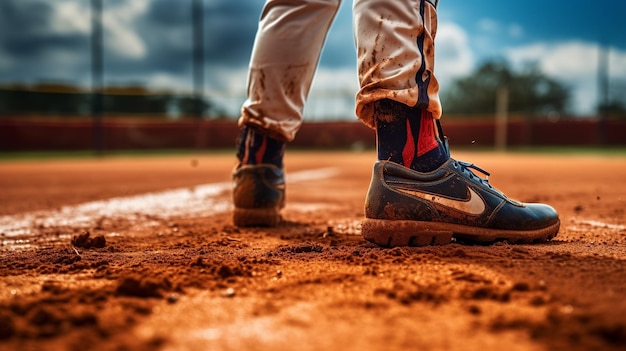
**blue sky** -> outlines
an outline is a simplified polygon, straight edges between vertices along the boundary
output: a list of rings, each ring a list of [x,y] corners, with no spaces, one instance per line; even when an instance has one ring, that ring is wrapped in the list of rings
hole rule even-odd
[[[572,94],[571,112],[580,115],[593,114],[597,98],[597,79],[598,45],[600,41],[610,48],[610,86],[613,96],[626,96],[626,1],[618,0],[575,1],[553,0],[490,0],[441,0],[439,6],[439,28],[436,44],[436,72],[444,90],[454,79],[465,76],[487,59],[504,58],[517,67],[529,61],[537,63],[544,73],[568,86]],[[192,89],[190,0],[104,0],[105,84],[140,83],[154,88],[188,92]],[[90,0],[0,0],[0,83],[13,82],[61,81],[89,86]],[[206,76],[206,93],[233,115],[237,114],[245,93],[246,71],[252,43],[263,0],[205,0]],[[331,116],[353,118],[353,98],[357,88],[356,69],[352,27],[352,1],[344,0],[327,40],[304,117],[313,120]]]
[[[477,0],[472,1],[452,0],[441,0],[440,5],[440,20],[447,22],[455,22],[470,33],[474,32],[484,34],[489,31],[485,27],[483,21],[488,20],[501,26],[501,31],[489,33],[494,34],[491,50],[496,50],[501,46],[517,45],[539,41],[554,42],[577,40],[592,42],[604,40],[622,49],[626,49],[626,41],[624,21],[626,14],[626,2],[617,0],[576,1],[552,0],[499,1]],[[510,26],[519,28],[520,32],[515,31],[515,35],[511,35]]]

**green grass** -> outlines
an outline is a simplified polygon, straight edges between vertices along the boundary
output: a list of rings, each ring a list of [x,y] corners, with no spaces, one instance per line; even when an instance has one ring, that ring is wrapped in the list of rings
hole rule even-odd
[[[99,154],[92,150],[70,151],[40,151],[0,152],[0,161],[39,160],[70,159],[87,159],[119,157],[154,157],[206,155],[230,155],[235,156],[235,149],[219,148],[221,149],[205,149],[201,150],[187,149],[165,149],[143,150],[123,150],[109,151]],[[509,147],[506,151],[514,154],[519,153],[549,154],[575,156],[578,155],[591,155],[621,157],[626,156],[626,146],[598,147],[564,146],[536,146],[532,147]],[[496,150],[491,147],[456,147],[452,146],[452,151],[475,152],[493,152]],[[331,149],[297,148],[288,148],[288,152],[322,152],[345,151],[350,149]],[[374,151],[368,149],[365,151]]]

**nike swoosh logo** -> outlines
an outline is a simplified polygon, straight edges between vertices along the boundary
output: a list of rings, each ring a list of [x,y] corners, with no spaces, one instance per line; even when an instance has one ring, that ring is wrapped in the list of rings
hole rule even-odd
[[[469,192],[469,200],[459,200],[451,199],[427,193],[411,190],[398,188],[397,190],[406,194],[418,197],[428,201],[436,203],[446,207],[454,209],[473,215],[479,215],[483,213],[486,207],[485,204],[481,198],[472,188],[468,188]]]

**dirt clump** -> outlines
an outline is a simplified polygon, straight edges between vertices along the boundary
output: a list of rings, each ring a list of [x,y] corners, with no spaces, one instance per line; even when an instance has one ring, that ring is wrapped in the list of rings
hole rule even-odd
[[[131,276],[127,276],[120,279],[115,292],[119,295],[145,298],[152,297],[161,298],[164,292],[170,291],[172,288],[172,283],[166,278],[161,279],[148,277]]]
[[[73,236],[72,241],[71,239],[71,244],[76,247],[88,249],[91,248],[104,248],[106,245],[106,240],[103,235],[99,235],[92,237],[89,231],[81,233],[77,236]]]

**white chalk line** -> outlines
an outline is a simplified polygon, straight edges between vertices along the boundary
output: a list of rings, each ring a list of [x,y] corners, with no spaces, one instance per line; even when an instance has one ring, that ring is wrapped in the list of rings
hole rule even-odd
[[[226,193],[230,191],[233,182],[219,182],[177,189],[125,197],[118,197],[105,200],[94,201],[72,206],[65,206],[55,210],[44,210],[12,215],[0,216],[0,233],[8,238],[23,235],[31,235],[40,229],[69,226],[74,227],[89,227],[95,225],[100,219],[119,219],[136,220],[150,217],[164,219],[183,216],[209,216],[226,212],[231,210],[232,204],[230,198],[225,198]],[[332,167],[295,172],[287,175],[287,183],[293,183],[331,178],[340,172],[337,168]]]
[[[611,224],[600,221],[595,220],[577,219],[573,220],[574,226],[570,226],[567,228],[577,231],[582,231],[587,230],[576,226],[579,225],[583,225],[588,227],[601,228],[620,231],[622,230],[626,230],[626,225]]]

